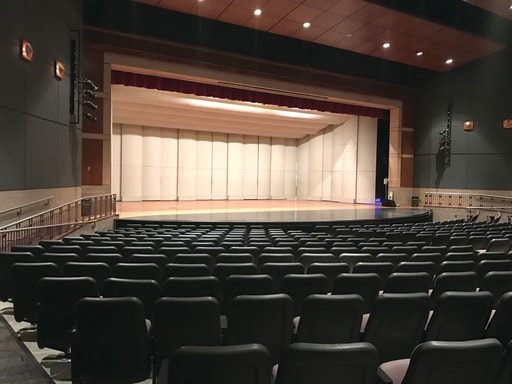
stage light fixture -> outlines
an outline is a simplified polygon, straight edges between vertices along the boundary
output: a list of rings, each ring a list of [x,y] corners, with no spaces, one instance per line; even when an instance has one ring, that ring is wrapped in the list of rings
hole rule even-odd
[[[307,29],[308,28],[312,25],[311,24],[310,22],[304,22],[303,25],[303,27]]]
[[[255,9],[253,13],[254,13],[255,16],[260,16],[262,14],[262,10],[258,8],[259,9]]]
[[[446,60],[445,63],[445,64],[449,65],[453,63],[455,61],[451,58],[450,58]]]
[[[386,49],[390,48],[391,44],[388,42],[385,43],[381,46],[385,49]]]
[[[416,56],[418,56],[418,57],[423,55],[424,54],[423,51],[418,51],[417,53],[416,51]]]
[[[21,43],[20,49],[21,55],[23,59],[29,62],[31,62],[33,57],[33,49],[30,43],[26,40],[22,40]]]

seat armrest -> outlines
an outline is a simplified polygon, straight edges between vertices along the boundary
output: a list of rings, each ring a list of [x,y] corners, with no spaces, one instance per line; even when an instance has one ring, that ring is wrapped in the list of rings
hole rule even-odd
[[[377,384],[393,384],[393,382],[391,378],[379,367],[377,367]]]

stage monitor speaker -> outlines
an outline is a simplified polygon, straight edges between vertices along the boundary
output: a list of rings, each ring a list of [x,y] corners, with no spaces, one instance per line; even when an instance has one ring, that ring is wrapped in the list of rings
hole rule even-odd
[[[396,207],[396,204],[394,200],[386,199],[384,201],[383,199],[382,206],[385,207]]]

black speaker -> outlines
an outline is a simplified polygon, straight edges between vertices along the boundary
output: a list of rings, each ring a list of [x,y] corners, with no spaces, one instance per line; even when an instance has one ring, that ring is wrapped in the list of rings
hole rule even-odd
[[[385,207],[396,207],[396,204],[394,200],[385,199],[384,201],[383,199],[382,206]]]

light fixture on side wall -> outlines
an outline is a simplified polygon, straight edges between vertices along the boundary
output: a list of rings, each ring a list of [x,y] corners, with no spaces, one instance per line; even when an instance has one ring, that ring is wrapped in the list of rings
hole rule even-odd
[[[25,60],[29,62],[31,62],[33,57],[33,49],[30,43],[26,40],[21,40],[20,51],[21,57]]]
[[[65,68],[62,62],[58,60],[55,60],[55,76],[58,80],[62,80],[64,78],[65,72]]]
[[[474,129],[474,121],[465,121],[463,127],[464,127],[464,131],[473,131]]]
[[[512,119],[504,119],[503,122],[503,128],[506,129],[512,129]]]

